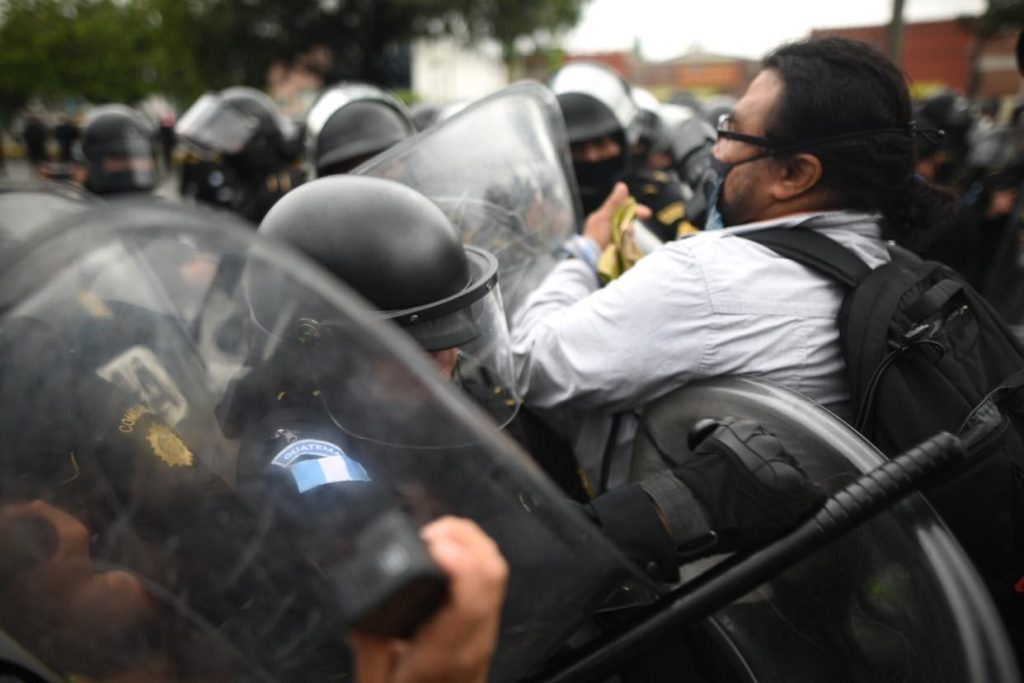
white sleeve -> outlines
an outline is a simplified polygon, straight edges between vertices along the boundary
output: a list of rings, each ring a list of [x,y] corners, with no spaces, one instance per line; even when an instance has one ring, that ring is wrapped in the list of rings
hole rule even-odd
[[[707,353],[712,310],[702,267],[685,244],[677,241],[655,251],[620,278],[599,290],[593,272],[584,264],[573,260],[559,265],[529,299],[517,317],[512,332],[512,347],[519,388],[528,403],[543,408],[563,407],[573,410],[594,410],[610,412],[633,409],[699,375]]]

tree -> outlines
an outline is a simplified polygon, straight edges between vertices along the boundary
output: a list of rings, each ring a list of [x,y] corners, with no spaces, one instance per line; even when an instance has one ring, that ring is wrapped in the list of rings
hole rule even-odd
[[[198,8],[206,34],[199,64],[227,65],[223,72],[232,82],[260,83],[270,63],[281,60],[292,61],[318,44],[329,48],[335,58],[324,75],[329,80],[359,78],[388,84],[388,66],[412,38],[436,35],[453,35],[468,41],[484,37],[494,38],[500,43],[507,58],[513,57],[517,40],[569,27],[578,21],[583,0],[200,0]]]
[[[567,27],[578,21],[582,0],[0,0],[0,106],[11,112],[33,97],[54,98],[79,95],[93,101],[131,101],[157,91],[187,102],[203,90],[241,84],[263,87],[270,64],[304,59],[317,45],[327,47],[332,58],[318,65],[327,81],[358,78],[393,86],[395,66],[408,57],[408,44],[413,38],[445,34],[466,38],[493,37],[501,43],[507,57],[514,54],[517,41]]]
[[[189,17],[176,10],[176,0],[136,0],[130,3],[111,0],[9,0],[2,5],[0,31],[0,100],[7,111],[21,107],[32,97],[51,99],[79,95],[93,101],[133,101],[155,91],[181,96],[190,96],[202,86],[191,60],[178,58],[186,43]]]

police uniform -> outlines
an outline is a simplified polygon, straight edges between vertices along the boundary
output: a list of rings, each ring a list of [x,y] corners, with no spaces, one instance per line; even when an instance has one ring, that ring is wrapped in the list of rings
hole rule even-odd
[[[673,174],[660,170],[642,169],[632,173],[626,180],[631,195],[636,198],[637,202],[651,209],[652,217],[649,226],[662,242],[672,241],[683,235],[699,231],[689,220],[679,180]]]

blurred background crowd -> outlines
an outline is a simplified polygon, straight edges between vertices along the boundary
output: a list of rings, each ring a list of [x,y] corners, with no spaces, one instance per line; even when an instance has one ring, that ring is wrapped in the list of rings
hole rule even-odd
[[[1019,0],[928,0],[875,3],[886,20],[859,26],[847,9],[800,7],[792,1],[754,10],[746,20],[739,6],[657,9],[641,2],[631,8],[611,0],[374,2],[354,0],[5,0],[0,6],[0,173],[15,179],[36,176],[73,180],[85,164],[83,129],[102,104],[123,102],[152,146],[156,193],[167,198],[187,197],[231,208],[256,223],[277,198],[315,173],[308,148],[310,115],[315,101],[332,84],[362,82],[382,89],[369,99],[390,100],[398,107],[391,138],[346,159],[345,171],[387,146],[453,115],[469,103],[520,79],[546,80],[564,63],[580,60],[604,63],[632,84],[646,127],[633,155],[654,172],[674,167],[687,200],[695,191],[700,168],[685,168],[671,137],[694,134],[692,120],[703,119],[713,127],[759,70],[755,54],[787,37],[835,35],[862,40],[887,53],[905,71],[916,99],[917,128],[945,130],[945,137],[920,137],[918,173],[958,195],[958,214],[928,254],[960,269],[980,290],[996,291],[993,272],[1024,262],[1024,244],[1008,233],[1024,173],[1024,94],[1015,61],[1017,31],[1024,23],[1024,3]],[[183,136],[182,116],[204,92],[237,95],[263,117],[265,140],[245,140],[245,148],[216,136],[225,134],[208,120],[209,106],[198,107]],[[746,54],[727,54],[684,42],[694,35],[706,36],[707,44],[735,45],[743,36],[756,35]],[[676,56],[663,54],[673,35],[679,36]],[[361,123],[348,123],[354,137]],[[996,257],[1009,263],[994,269]]]

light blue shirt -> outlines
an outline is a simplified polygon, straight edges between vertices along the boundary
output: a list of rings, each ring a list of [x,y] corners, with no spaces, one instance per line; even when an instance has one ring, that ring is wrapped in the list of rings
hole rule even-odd
[[[847,418],[849,396],[836,319],[845,291],[841,285],[737,234],[767,227],[798,227],[817,230],[852,250],[872,268],[889,261],[875,215],[840,211],[799,215],[699,234],[661,246],[617,280],[600,289],[594,272],[584,261],[572,259],[559,263],[527,301],[512,323],[512,346],[519,390],[529,405],[548,413],[557,429],[572,440],[579,464],[595,487],[614,415],[620,414],[620,425],[612,456],[611,485],[626,481],[638,413],[647,403],[680,386],[702,378],[743,375],[772,380],[805,395]]]

